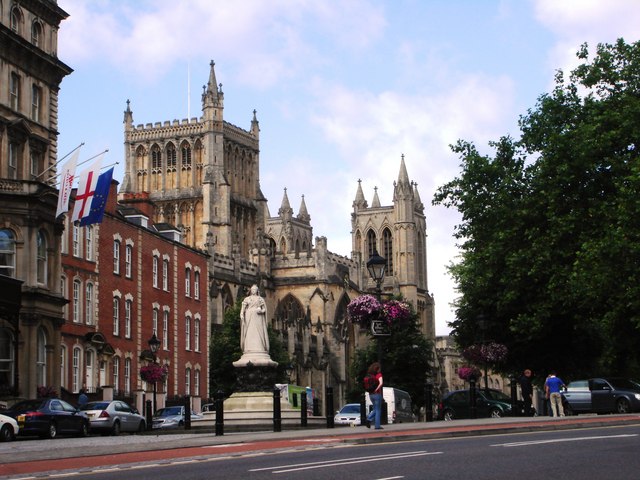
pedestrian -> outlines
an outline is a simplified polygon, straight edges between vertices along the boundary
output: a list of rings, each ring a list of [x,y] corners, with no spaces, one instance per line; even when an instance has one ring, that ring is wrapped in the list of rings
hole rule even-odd
[[[532,397],[533,393],[532,378],[532,371],[529,369],[525,369],[522,375],[519,380],[524,406],[524,416],[531,416],[532,410]]]
[[[78,406],[81,407],[85,405],[88,401],[88,397],[85,392],[85,390],[84,388],[80,390],[78,400]]]
[[[551,405],[551,409],[554,417],[564,417],[564,412],[560,390],[566,386],[563,381],[556,376],[555,372],[551,372],[545,383],[545,390],[547,393]]]
[[[382,429],[381,424],[381,410],[382,404],[383,380],[380,363],[378,362],[373,362],[368,369],[368,374],[374,377],[378,382],[377,386],[373,392],[369,394],[373,407],[372,411],[368,414],[366,422],[367,428],[370,428],[372,419],[374,421],[375,429]]]

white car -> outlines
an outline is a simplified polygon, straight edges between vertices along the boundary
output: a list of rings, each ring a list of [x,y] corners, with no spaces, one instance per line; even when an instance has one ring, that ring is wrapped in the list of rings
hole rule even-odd
[[[184,426],[185,414],[185,410],[183,406],[175,406],[171,407],[166,407],[158,410],[153,417],[152,423],[153,429],[163,428],[176,428]],[[191,421],[203,420],[203,416],[196,413],[191,413]]]
[[[343,406],[336,414],[334,418],[334,425],[352,425],[357,426],[361,425],[361,407],[359,403],[351,403]]]
[[[19,427],[17,422],[14,418],[4,415],[0,414],[0,442],[4,442],[14,440],[17,435],[19,431]]]

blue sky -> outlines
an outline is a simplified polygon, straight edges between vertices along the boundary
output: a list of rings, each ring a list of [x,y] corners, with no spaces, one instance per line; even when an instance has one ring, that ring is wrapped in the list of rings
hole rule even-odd
[[[217,78],[225,94],[225,120],[248,130],[255,108],[260,125],[261,185],[272,215],[277,214],[285,186],[295,215],[304,194],[315,236],[327,236],[329,250],[349,257],[351,250],[350,215],[359,177],[369,204],[376,186],[382,205],[390,205],[402,153],[411,179],[416,181],[426,210],[429,288],[436,300],[436,333],[447,334],[454,314],[451,304],[458,294],[445,268],[457,255],[453,231],[459,220],[457,212],[430,205],[435,189],[459,174],[459,160],[448,147],[459,139],[473,141],[482,153],[491,153],[487,142],[508,134],[518,138],[517,120],[553,85],[554,71],[576,66],[575,52],[582,43],[612,42],[621,36],[628,42],[638,41],[640,5],[634,0],[234,0],[58,0],[59,5],[70,14],[59,31],[59,58],[75,70],[61,85],[59,112],[59,151],[61,156],[85,141],[80,160],[109,149],[104,163],[120,162],[113,177],[121,182],[124,164],[123,113],[130,98],[135,125],[200,116],[202,84],[207,83],[210,59],[215,61]]]

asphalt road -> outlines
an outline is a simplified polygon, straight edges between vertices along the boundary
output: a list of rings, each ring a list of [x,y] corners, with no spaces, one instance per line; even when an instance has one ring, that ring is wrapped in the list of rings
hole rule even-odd
[[[177,432],[173,434],[122,435],[118,437],[58,438],[52,440],[26,439],[0,444],[0,478],[117,478],[294,478],[291,473],[311,478],[466,478],[549,478],[601,478],[605,471],[615,472],[615,479],[638,478],[637,457],[640,415],[585,416],[551,419],[546,417],[486,419],[391,425],[380,432],[364,428],[304,429],[276,432],[264,431],[218,436],[202,431],[198,433]],[[564,466],[554,476],[555,466],[547,471],[548,463]],[[625,435],[592,433],[600,431],[613,432],[626,430]]]
[[[337,479],[359,480],[424,479],[501,479],[534,480],[550,478],[567,480],[604,479],[640,479],[640,425],[627,426],[583,428],[572,430],[485,435],[427,440],[410,440],[371,444],[344,444],[314,445],[304,448],[246,452],[228,455],[217,454],[214,446],[208,454],[192,457],[113,465],[97,469],[79,469],[65,474],[59,471],[54,478],[89,478],[97,480],[132,480],[152,478],[156,480],[245,479],[257,480],[278,479],[332,480]],[[36,478],[52,478],[42,472]]]

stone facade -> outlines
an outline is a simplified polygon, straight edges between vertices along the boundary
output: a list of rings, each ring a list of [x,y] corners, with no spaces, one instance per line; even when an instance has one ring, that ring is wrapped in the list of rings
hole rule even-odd
[[[6,396],[18,394],[27,397],[35,397],[39,386],[57,386],[60,381],[59,359],[65,299],[59,291],[61,269],[59,252],[63,226],[56,221],[57,191],[54,186],[56,182],[58,97],[60,83],[72,70],[57,58],[57,32],[60,24],[68,15],[52,0],[24,0],[19,2],[0,0],[0,274],[13,279],[20,285],[13,313],[0,315],[0,394]]]

